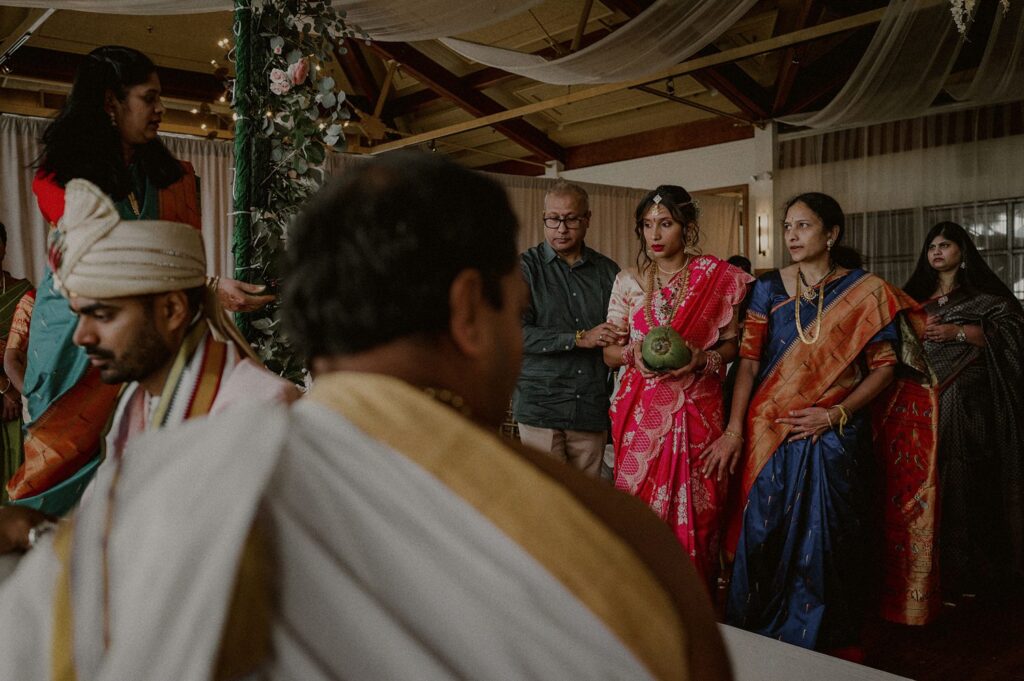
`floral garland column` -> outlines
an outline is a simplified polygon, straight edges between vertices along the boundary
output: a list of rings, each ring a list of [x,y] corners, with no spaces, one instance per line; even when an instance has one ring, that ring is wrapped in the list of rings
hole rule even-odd
[[[279,269],[280,256],[287,243],[287,228],[303,203],[320,188],[325,178],[324,165],[329,148],[344,149],[345,139],[341,124],[350,117],[343,92],[339,91],[328,70],[334,41],[365,34],[343,21],[344,11],[333,8],[328,0],[235,0],[235,79],[232,98],[236,120],[235,143],[234,234],[235,276],[242,281],[266,283],[271,291],[278,292],[282,273]],[[239,326],[269,369],[300,383],[306,372],[280,328],[276,302],[262,310],[242,316]]]

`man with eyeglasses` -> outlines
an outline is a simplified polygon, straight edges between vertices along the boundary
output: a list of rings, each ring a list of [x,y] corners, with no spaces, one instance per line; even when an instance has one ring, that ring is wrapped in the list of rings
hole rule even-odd
[[[544,451],[595,477],[599,472],[608,430],[608,370],[602,359],[602,348],[612,344],[624,344],[627,339],[605,320],[612,286],[620,266],[584,244],[591,214],[586,190],[577,185],[562,180],[551,186],[544,198],[545,241],[522,254],[522,268],[532,297],[524,321],[524,361],[513,400],[513,412],[523,444]]]

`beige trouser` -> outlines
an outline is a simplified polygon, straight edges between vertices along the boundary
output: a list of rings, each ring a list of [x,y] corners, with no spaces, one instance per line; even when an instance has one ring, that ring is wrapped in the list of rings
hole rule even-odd
[[[593,477],[598,477],[608,431],[593,432],[588,431],[552,429],[530,426],[518,423],[521,443],[547,453],[560,460],[567,463]]]

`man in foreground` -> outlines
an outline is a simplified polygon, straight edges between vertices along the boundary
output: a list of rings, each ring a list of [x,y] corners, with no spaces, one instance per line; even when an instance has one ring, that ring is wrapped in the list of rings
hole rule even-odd
[[[81,679],[220,679],[255,671],[269,679],[530,678],[728,679],[728,664],[706,598],[677,542],[645,506],[535,452],[511,449],[495,436],[519,369],[522,347],[520,318],[527,299],[515,252],[515,221],[502,190],[486,178],[432,155],[396,154],[368,162],[320,192],[292,229],[289,259],[294,271],[285,292],[286,323],[309,357],[315,380],[310,395],[289,410],[266,407],[240,408],[204,422],[137,439],[128,446],[112,516],[82,508],[80,523],[107,529],[109,546],[92,562],[75,554],[71,572],[74,632],[86,632],[72,644]],[[39,659],[39,615],[9,605],[51,586],[22,570],[0,590],[0,628],[18,632],[0,642],[0,678],[40,679],[58,664]],[[109,594],[102,587],[104,574],[111,575]]]

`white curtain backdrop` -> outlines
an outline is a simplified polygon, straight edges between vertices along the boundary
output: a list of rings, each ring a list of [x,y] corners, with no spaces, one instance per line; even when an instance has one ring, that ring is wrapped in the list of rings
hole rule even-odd
[[[334,6],[345,9],[348,21],[360,27],[376,40],[389,41],[404,41],[425,40],[472,31],[524,12],[539,4],[543,0],[462,0],[455,2],[448,0],[334,0]],[[234,5],[232,0],[7,0],[5,5],[105,13],[139,15],[180,14],[225,11],[231,11]]]
[[[966,227],[989,264],[1018,295],[1024,299],[1024,138],[1019,129],[1024,102],[951,112],[910,120],[781,139],[775,194],[782,202],[805,191],[821,191],[836,197],[847,215],[847,243],[864,254],[868,268],[897,285],[905,284],[921,251],[925,234],[937,222],[950,219]],[[784,264],[786,259],[777,254],[776,264]]]
[[[603,39],[575,53],[550,61],[539,56],[448,38],[441,41],[451,49],[470,60],[542,82],[568,85],[572,84],[617,82],[650,74],[678,63],[713,41],[755,5],[757,0],[656,0],[650,7]]]
[[[963,42],[950,15],[950,6],[948,0],[892,0],[866,52],[852,75],[834,100],[819,112],[783,117],[782,122],[819,129],[876,123],[924,115],[930,111],[936,98],[943,89],[962,102],[962,107],[1010,101],[1024,97],[1024,2],[1011,2],[1009,13],[997,8],[991,26],[982,63],[967,82],[953,84],[947,83]]]
[[[16,275],[26,276],[36,283],[41,279],[45,265],[47,226],[39,211],[31,187],[34,172],[33,166],[41,151],[39,139],[49,120],[0,114],[0,220],[6,225],[8,233],[8,249],[4,267]],[[200,191],[204,237],[209,273],[229,277],[233,271],[233,260],[230,250],[233,220],[230,214],[233,167],[233,156],[231,143],[178,136],[162,135],[162,139],[175,157],[192,163],[200,177]]]

